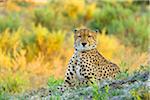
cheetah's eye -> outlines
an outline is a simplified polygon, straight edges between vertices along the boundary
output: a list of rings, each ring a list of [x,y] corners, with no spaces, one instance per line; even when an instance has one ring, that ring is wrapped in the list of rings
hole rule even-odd
[[[81,38],[80,34],[78,37]]]
[[[88,37],[92,37],[90,34]]]

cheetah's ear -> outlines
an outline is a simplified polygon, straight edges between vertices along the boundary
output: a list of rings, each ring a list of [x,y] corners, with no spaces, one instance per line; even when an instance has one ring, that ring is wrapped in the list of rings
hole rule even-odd
[[[97,33],[99,33],[99,30],[97,29],[94,31]]]
[[[99,29],[96,29],[95,32],[98,33],[100,32]]]
[[[79,30],[75,29],[74,28],[73,33],[75,33]]]
[[[97,29],[94,31],[97,33],[101,33],[101,30]]]

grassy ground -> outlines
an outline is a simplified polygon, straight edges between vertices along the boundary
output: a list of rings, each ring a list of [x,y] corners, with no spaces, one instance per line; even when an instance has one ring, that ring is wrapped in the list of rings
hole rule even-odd
[[[136,100],[148,100],[150,96],[149,89],[150,89],[149,84],[149,77],[150,69],[144,69],[142,67],[140,71],[133,72],[135,73],[131,75],[126,74],[129,72],[121,72],[115,80],[107,80],[102,81],[99,83],[92,84],[91,86],[82,86],[80,87],[67,90],[64,92],[63,93],[58,90],[57,87],[61,85],[63,81],[54,79],[54,77],[50,77],[48,82],[47,87],[43,87],[25,92],[21,94],[13,95],[3,94],[3,96],[1,95],[0,99],[12,99],[27,100],[25,99],[32,100],[38,99],[51,100],[58,100],[62,99],[69,100],[109,100],[107,99],[114,100],[127,100],[125,99],[131,100],[135,99]]]

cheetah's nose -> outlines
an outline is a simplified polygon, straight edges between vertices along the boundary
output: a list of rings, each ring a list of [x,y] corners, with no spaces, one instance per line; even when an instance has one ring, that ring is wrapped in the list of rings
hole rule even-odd
[[[84,46],[88,43],[82,43],[83,47]]]

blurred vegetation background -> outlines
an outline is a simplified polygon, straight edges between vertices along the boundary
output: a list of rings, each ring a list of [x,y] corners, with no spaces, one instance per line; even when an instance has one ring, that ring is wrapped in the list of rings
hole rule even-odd
[[[74,51],[73,44],[73,34],[71,30],[75,28],[79,28],[85,26],[91,29],[98,29],[102,31],[97,35],[98,44],[98,50],[108,59],[118,64],[123,72],[125,70],[131,74],[142,66],[147,66],[150,62],[148,59],[148,55],[149,35],[150,31],[149,24],[150,12],[149,14],[150,6],[148,5],[149,1],[143,1],[123,0],[119,1],[115,0],[75,0],[51,0],[40,2],[34,2],[37,0],[7,0],[7,3],[0,7],[0,93],[5,92],[13,93],[12,94],[21,92],[31,88],[36,88],[46,84],[49,76],[53,76],[57,79],[63,79],[66,67],[69,60]]]

